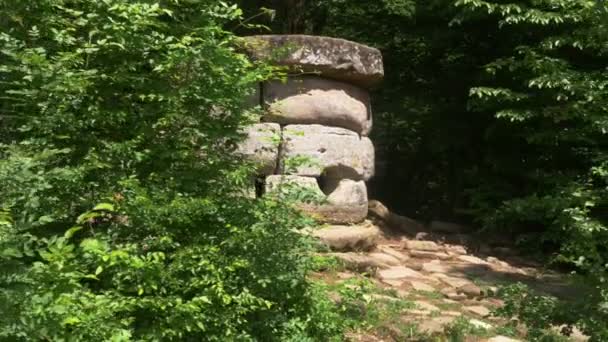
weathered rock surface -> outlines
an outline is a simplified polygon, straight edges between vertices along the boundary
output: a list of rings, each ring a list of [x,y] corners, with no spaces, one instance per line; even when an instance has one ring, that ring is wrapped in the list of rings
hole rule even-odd
[[[303,203],[296,206],[301,210],[319,222],[333,224],[353,224],[362,222],[366,218],[367,208],[365,205],[359,206],[353,205],[313,204]]]
[[[271,175],[266,178],[266,192],[270,194],[279,191],[284,193],[290,191],[300,191],[294,187],[298,187],[307,191],[307,196],[317,199],[318,203],[314,202],[310,203],[298,203],[297,207],[321,222],[335,224],[359,223],[365,219],[367,215],[367,190],[364,182],[345,179],[332,181],[321,190],[315,177],[309,177],[290,175]],[[283,190],[279,190],[282,185],[292,186]]]
[[[424,241],[410,240],[404,242],[404,249],[411,250],[423,251],[436,252],[442,250],[442,247],[437,244],[437,243],[430,241]]]
[[[260,35],[260,36],[245,37],[246,49],[253,58],[271,60],[274,64],[288,66],[293,70],[300,72],[317,73],[322,76],[344,81],[364,87],[370,87],[379,83],[384,75],[382,57],[379,50],[367,46],[341,39],[317,36],[299,35]]]
[[[367,214],[367,207],[368,201],[367,188],[365,182],[361,181],[356,181],[349,179],[343,179],[337,180],[329,178],[323,186],[323,191],[328,194],[327,200],[330,204],[337,205],[348,205],[365,206],[365,214]]]
[[[287,125],[283,131],[283,153],[282,168],[285,173],[307,176],[318,177],[322,174],[328,178],[339,179],[368,180],[374,175],[374,147],[368,137],[360,137],[357,133],[342,128],[330,127],[319,125]]]
[[[347,269],[359,272],[368,272],[374,269],[379,268],[387,268],[392,265],[386,263],[386,260],[381,259],[372,257],[368,255],[350,252],[346,253],[332,253],[328,255],[333,256],[343,262]]]
[[[319,124],[330,126],[346,128],[359,134],[367,135],[371,128],[371,115],[370,98],[367,91],[355,86],[341,82],[321,78],[313,76],[305,76],[307,77],[289,78],[286,83],[279,81],[271,81],[263,85],[264,101],[267,107],[266,121],[277,122],[283,124]]]
[[[411,281],[410,283],[413,289],[418,291],[431,292],[435,292],[436,290],[434,287],[424,282],[418,281]]]
[[[239,145],[238,152],[246,158],[259,164],[258,173],[262,175],[270,175],[275,171],[277,164],[281,130],[280,125],[275,123],[261,123],[250,126],[245,129],[247,136],[245,140]]]
[[[401,266],[396,266],[381,271],[377,274],[381,280],[396,280],[408,278],[419,279],[423,279],[425,278],[422,274],[407,267]]]
[[[471,306],[465,307],[465,310],[480,316],[485,317],[490,315],[490,310],[484,306],[476,305],[478,306]]]
[[[354,226],[332,226],[314,231],[312,235],[316,237],[322,242],[333,250],[342,251],[349,251],[368,250],[374,247],[377,241],[380,237],[381,232],[378,227],[371,225],[358,225]]]

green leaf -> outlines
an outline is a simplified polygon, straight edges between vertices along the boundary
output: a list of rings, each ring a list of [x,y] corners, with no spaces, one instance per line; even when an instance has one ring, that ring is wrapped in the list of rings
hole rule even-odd
[[[115,210],[113,205],[109,203],[101,203],[97,205],[91,210],[96,211],[108,211],[112,212]]]
[[[79,226],[75,226],[71,228],[64,233],[64,237],[67,239],[71,238],[75,233],[83,229],[83,227]]]

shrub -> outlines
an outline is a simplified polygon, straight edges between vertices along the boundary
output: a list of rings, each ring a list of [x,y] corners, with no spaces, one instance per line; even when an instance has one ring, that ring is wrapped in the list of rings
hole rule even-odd
[[[240,138],[239,129],[253,117],[243,103],[253,84],[270,76],[274,71],[235,52],[237,39],[221,27],[240,18],[240,9],[218,1],[46,0],[21,1],[0,0],[0,52],[3,58],[0,67],[0,190],[0,340],[124,341],[129,340],[282,340],[296,336],[317,340],[328,338],[339,331],[314,319],[323,315],[323,299],[310,288],[305,278],[308,265],[305,243],[296,231],[307,222],[291,209],[271,200],[252,200],[238,195],[252,170],[231,154]]]

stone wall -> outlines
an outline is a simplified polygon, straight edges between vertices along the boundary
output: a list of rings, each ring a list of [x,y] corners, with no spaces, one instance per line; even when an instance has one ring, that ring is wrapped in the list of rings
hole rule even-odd
[[[268,35],[246,37],[248,51],[253,59],[270,59],[276,64],[288,67],[291,75],[286,82],[272,81],[260,85],[252,103],[261,105],[265,113],[262,122],[246,129],[248,137],[239,148],[242,154],[259,163],[258,173],[264,180],[264,192],[270,194],[290,184],[307,189],[305,194],[315,197],[316,201],[302,200],[300,207],[321,221],[331,223],[353,223],[362,221],[367,215],[368,203],[366,182],[374,175],[374,147],[368,136],[372,127],[372,114],[370,102],[369,89],[381,81],[383,77],[382,57],[377,49],[340,39],[300,35]]]

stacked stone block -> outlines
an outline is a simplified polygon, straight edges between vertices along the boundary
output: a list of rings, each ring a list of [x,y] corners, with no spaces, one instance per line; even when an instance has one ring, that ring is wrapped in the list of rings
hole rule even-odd
[[[323,37],[300,35],[267,35],[246,38],[248,50],[253,59],[265,59],[289,68],[292,75],[286,82],[272,81],[261,84],[256,96],[265,112],[262,122],[247,129],[248,138],[240,147],[242,153],[259,164],[258,174],[265,179],[265,193],[271,193],[283,184],[291,183],[306,188],[324,198],[321,204],[300,203],[300,207],[321,221],[336,224],[361,222],[367,215],[368,201],[366,183],[374,174],[374,147],[368,136],[372,127],[372,115],[370,103],[369,89],[378,83],[383,77],[382,59],[379,50],[345,40]]]

